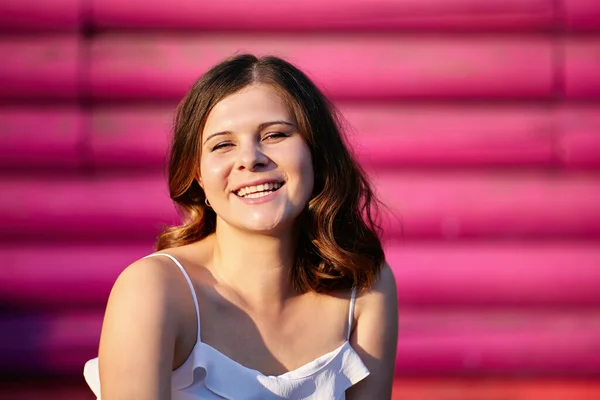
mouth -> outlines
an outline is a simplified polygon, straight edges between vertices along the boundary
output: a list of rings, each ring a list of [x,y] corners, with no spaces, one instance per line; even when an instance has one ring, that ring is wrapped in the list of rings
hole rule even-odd
[[[282,181],[274,181],[252,186],[247,186],[234,191],[235,195],[241,198],[258,198],[266,196],[278,190],[286,183]]]

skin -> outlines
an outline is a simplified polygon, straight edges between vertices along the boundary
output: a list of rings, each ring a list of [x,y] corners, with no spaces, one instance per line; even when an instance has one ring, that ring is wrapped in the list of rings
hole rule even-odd
[[[200,241],[166,251],[181,260],[192,280],[199,300],[202,329],[202,341],[243,366],[261,371],[264,375],[278,375],[297,368],[342,345],[346,340],[349,292],[336,292],[327,294],[299,293],[290,285],[289,274],[293,261],[294,221],[309,200],[313,186],[313,172],[310,152],[282,98],[268,85],[252,85],[224,99],[212,109],[202,134],[202,154],[197,178],[218,217],[216,233]],[[187,359],[196,342],[196,316],[192,298],[182,274],[165,256],[138,260],[124,270],[113,287],[106,310],[99,350],[99,364],[103,399],[170,399],[171,372]],[[397,302],[395,280],[389,266],[385,265],[373,288],[357,297],[350,342],[372,374],[347,391],[347,398],[353,400],[390,398],[397,339]],[[259,204],[246,204],[237,197],[233,190],[249,182],[264,178],[284,180],[285,184],[272,200]]]

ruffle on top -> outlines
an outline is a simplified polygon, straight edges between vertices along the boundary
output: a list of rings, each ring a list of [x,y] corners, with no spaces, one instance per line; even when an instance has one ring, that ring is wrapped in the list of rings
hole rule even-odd
[[[247,400],[296,399],[343,399],[347,389],[369,375],[369,371],[348,341],[339,347],[296,369],[277,376],[267,376],[256,370],[245,367],[205,343],[198,342],[187,360],[172,373],[172,400],[213,399]],[[100,384],[98,372],[98,358],[86,362],[84,374],[86,381],[96,396],[100,400]]]

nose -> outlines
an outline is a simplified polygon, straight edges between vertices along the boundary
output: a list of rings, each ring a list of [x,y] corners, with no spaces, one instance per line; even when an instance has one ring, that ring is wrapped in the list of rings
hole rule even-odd
[[[239,154],[237,162],[237,169],[241,170],[246,169],[253,171],[259,168],[267,165],[269,161],[268,157],[263,153],[261,148],[258,143],[249,143],[244,145],[240,145],[239,150]]]

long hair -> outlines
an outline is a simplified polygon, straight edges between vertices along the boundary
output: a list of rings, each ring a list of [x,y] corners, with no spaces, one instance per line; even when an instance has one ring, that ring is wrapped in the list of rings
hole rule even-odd
[[[379,236],[381,231],[377,221],[378,203],[364,172],[351,153],[341,133],[339,119],[333,106],[306,75],[287,61],[271,56],[258,58],[253,55],[244,54],[227,59],[212,68],[198,80],[177,107],[168,166],[168,179],[170,195],[183,216],[183,224],[167,228],[159,237],[156,248],[160,250],[189,244],[202,239],[216,230],[216,216],[213,210],[205,205],[205,195],[195,178],[201,155],[201,133],[209,113],[219,101],[247,86],[255,83],[268,84],[280,92],[295,118],[301,133],[311,152],[314,172],[314,189],[312,197],[298,219],[298,240],[292,276],[293,283],[298,290],[324,292],[336,289],[355,287],[359,289],[369,288],[374,282],[384,260],[384,254]]]

